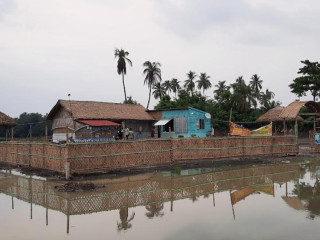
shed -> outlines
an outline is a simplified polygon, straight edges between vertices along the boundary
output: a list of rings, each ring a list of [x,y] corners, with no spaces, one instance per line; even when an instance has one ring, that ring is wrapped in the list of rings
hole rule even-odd
[[[0,128],[3,128],[5,131],[5,138],[7,141],[10,136],[11,136],[11,139],[13,139],[13,127],[17,125],[17,124],[12,118],[0,111]]]
[[[53,142],[66,141],[67,136],[76,140],[99,141],[110,140],[114,139],[115,135],[121,126],[131,128],[135,133],[135,138],[144,137],[149,137],[154,119],[148,114],[143,106],[139,105],[115,103],[89,101],[59,100],[51,110],[47,116],[47,120],[52,120]]]
[[[165,138],[169,137],[169,133],[171,130],[171,137],[206,137],[211,131],[211,115],[205,112],[191,107],[186,108],[166,109],[153,110],[147,111],[158,121],[153,125],[155,126],[156,136],[160,137]]]

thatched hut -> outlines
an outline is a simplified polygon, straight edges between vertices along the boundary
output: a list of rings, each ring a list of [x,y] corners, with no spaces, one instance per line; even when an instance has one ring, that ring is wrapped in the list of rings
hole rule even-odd
[[[53,140],[54,142],[66,141],[67,136],[77,140],[78,141],[101,141],[112,140],[116,135],[120,128],[126,127],[131,128],[135,133],[135,137],[137,138],[149,136],[152,128],[152,124],[154,121],[153,117],[147,113],[145,108],[141,105],[126,104],[102,102],[84,101],[77,101],[59,100],[49,113],[46,120],[52,120]]]
[[[275,126],[274,127],[274,133],[279,134],[280,132],[287,133],[292,129],[296,122],[303,122],[304,120],[300,115],[314,116],[319,116],[320,112],[320,108],[317,102],[309,101],[296,101],[291,103],[286,107],[278,106],[270,110],[258,118],[256,122],[261,123],[273,122]],[[300,109],[305,106],[308,109],[309,113],[300,114]]]
[[[11,139],[13,139],[13,127],[17,125],[17,124],[12,118],[0,111],[0,128],[5,130],[5,133],[6,141],[11,134]],[[11,132],[10,130],[11,128]]]

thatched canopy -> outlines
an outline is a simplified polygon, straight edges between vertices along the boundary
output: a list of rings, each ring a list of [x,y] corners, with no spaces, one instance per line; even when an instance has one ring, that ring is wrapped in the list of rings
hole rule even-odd
[[[296,118],[298,115],[300,111],[303,106],[306,106],[308,110],[312,113],[320,113],[320,108],[318,104],[318,103],[311,101],[297,101],[293,102],[286,107],[280,115],[280,118],[285,119],[283,120],[289,121]]]
[[[17,125],[17,123],[11,118],[5,114],[1,112],[0,113],[0,126],[8,127],[12,127]]]
[[[258,118],[256,122],[260,123],[271,122],[281,122],[284,120],[281,116],[284,111],[287,108],[280,106],[276,106],[275,108],[271,109],[264,114]],[[295,117],[291,117],[291,118],[286,119],[286,121],[295,121]],[[303,118],[299,116],[297,116],[297,121],[303,121]]]
[[[147,113],[145,108],[141,105],[126,104],[116,103],[100,102],[88,101],[78,101],[58,100],[57,104],[51,110],[46,119],[51,121],[61,108],[63,108],[72,115],[74,120],[87,119],[98,119],[121,120],[145,120],[154,121],[151,115]]]

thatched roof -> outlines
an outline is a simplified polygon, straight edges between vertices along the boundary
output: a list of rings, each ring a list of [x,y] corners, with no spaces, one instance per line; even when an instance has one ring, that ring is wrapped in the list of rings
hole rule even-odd
[[[260,116],[256,122],[271,122],[269,121],[277,122],[285,120],[286,121],[294,121],[297,117],[297,121],[303,121],[303,118],[300,117],[299,114],[300,111],[303,106],[306,106],[308,110],[312,113],[320,113],[320,107],[318,103],[311,101],[295,101],[290,104],[286,107],[285,108],[280,106],[278,106],[270,110],[266,113],[264,115]]]
[[[114,103],[103,102],[83,101],[78,101],[58,100],[57,104],[55,105],[47,116],[47,120],[52,120],[57,112],[62,108],[63,108],[73,116],[74,120],[87,119],[98,119],[121,120],[145,120],[154,121],[154,119],[147,113],[145,108],[141,105],[126,104]]]
[[[276,106],[275,108],[271,109],[264,114],[259,117],[256,122],[260,123],[271,122],[281,122],[284,120],[281,116],[284,111],[287,108],[280,106]],[[303,118],[299,116],[297,117],[297,121],[303,121]],[[295,116],[294,118],[288,119],[285,120],[287,121],[295,121]]]
[[[304,106],[306,106],[309,111],[313,113],[320,113],[320,108],[318,104],[318,103],[311,101],[295,101],[288,105],[281,114],[280,116],[281,118],[286,120],[293,119],[297,117],[299,113],[301,108]]]
[[[1,112],[0,113],[0,126],[12,127],[17,125],[17,123],[11,118],[5,114]]]

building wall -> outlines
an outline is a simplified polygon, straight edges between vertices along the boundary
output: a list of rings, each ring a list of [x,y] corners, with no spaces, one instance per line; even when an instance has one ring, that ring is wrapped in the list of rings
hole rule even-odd
[[[206,118],[205,116],[205,112],[192,108],[187,109],[166,111],[162,111],[162,119],[174,119],[180,117],[186,117],[187,119],[187,132],[185,133],[180,133],[172,132],[172,137],[181,137],[179,136],[188,137],[206,137],[206,135],[210,130],[211,132],[211,119]],[[197,129],[197,119],[203,119],[204,121],[204,129]],[[169,137],[169,133],[165,132],[162,132],[161,137],[165,137],[163,138]],[[163,126],[162,129],[163,131]]]

